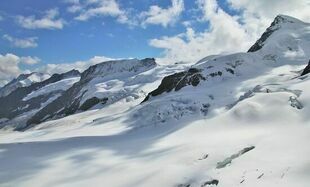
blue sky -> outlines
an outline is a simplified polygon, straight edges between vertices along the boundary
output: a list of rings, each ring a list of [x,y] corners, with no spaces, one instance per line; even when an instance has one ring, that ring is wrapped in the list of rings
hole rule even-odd
[[[122,58],[137,58],[154,57],[164,63],[173,63],[177,61],[195,62],[201,58],[213,54],[246,51],[266,28],[277,14],[288,14],[304,20],[309,19],[309,2],[305,0],[286,0],[286,4],[279,0],[185,0],[48,0],[2,0],[0,4],[0,86],[21,73],[32,71],[41,71],[49,73],[62,72],[74,68],[82,70],[93,64],[104,60]]]
[[[7,16],[22,15],[26,16],[37,15],[39,18],[47,10],[53,8],[58,8],[60,16],[66,21],[63,29],[30,29],[32,30],[22,28],[11,19],[0,22],[1,31],[0,32],[3,35],[8,33],[16,38],[37,37],[38,47],[25,49],[12,46],[8,41],[1,40],[1,44],[0,53],[13,53],[19,55],[24,55],[37,56],[47,63],[60,63],[85,59],[97,55],[102,55],[114,58],[123,57],[138,57],[157,56],[161,50],[148,46],[148,40],[164,35],[172,35],[177,33],[180,29],[184,29],[180,24],[170,27],[165,28],[157,25],[144,28],[136,26],[133,28],[125,24],[118,23],[114,17],[107,16],[97,17],[82,22],[74,20],[74,15],[66,11],[67,5],[62,0],[48,1],[26,0],[14,0],[12,1],[0,1],[1,12],[4,12]],[[136,4],[129,4],[122,0],[122,6],[130,6],[141,11],[146,8],[146,4],[152,3],[144,0],[145,4],[138,3]],[[164,6],[170,1],[161,1],[160,4]]]
[[[96,55],[102,55],[114,58],[118,58],[135,57],[139,58],[159,56],[162,50],[149,45],[149,40],[160,37],[164,35],[171,36],[182,32],[186,29],[182,22],[185,21],[198,19],[201,13],[199,11],[195,1],[184,1],[185,7],[188,11],[185,12],[177,18],[177,22],[164,28],[162,25],[132,26],[117,22],[116,18],[111,16],[103,16],[93,17],[85,21],[73,20],[77,14],[70,13],[66,9],[71,5],[63,0],[44,1],[32,0],[11,0],[9,1],[0,1],[0,9],[1,15],[6,18],[0,22],[0,36],[8,34],[12,37],[21,39],[31,37],[37,37],[36,42],[38,47],[25,48],[21,48],[11,45],[10,42],[2,38],[0,41],[0,54],[13,53],[19,56],[36,56],[40,58],[43,63],[61,63],[75,61],[89,58]],[[15,20],[15,16],[19,15],[24,16],[34,16],[38,19],[45,15],[45,11],[57,8],[59,13],[58,17],[65,21],[64,25],[62,29],[29,29],[21,27]],[[145,0],[127,1],[118,1],[121,8],[128,9],[132,9],[137,14],[143,11],[147,11],[152,4],[164,8],[171,6],[171,1],[167,0]],[[193,24],[196,30],[203,30],[208,27],[208,23],[200,23]],[[221,6],[225,9],[229,10],[225,1],[219,1]]]

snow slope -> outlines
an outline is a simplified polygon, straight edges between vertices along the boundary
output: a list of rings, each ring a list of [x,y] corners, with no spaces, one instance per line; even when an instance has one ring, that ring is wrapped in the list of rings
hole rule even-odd
[[[128,80],[115,77],[111,79],[103,81],[104,77],[92,79],[91,90],[98,90],[98,97],[110,92],[118,93],[122,88],[133,89],[130,80],[136,85],[142,84],[149,93],[147,99],[140,97],[126,102],[127,96],[103,107],[99,107],[63,118],[42,123],[24,132],[0,130],[0,186],[109,186],[118,187],[157,186],[187,187],[216,186],[225,187],[238,186],[259,187],[263,186],[300,187],[308,187],[310,183],[310,149],[308,145],[310,138],[310,74],[301,75],[310,58],[310,24],[285,16],[278,16],[267,31],[277,28],[263,40],[259,40],[260,49],[251,52],[205,58],[189,68],[183,66],[183,72],[177,67],[158,67],[149,69]],[[161,75],[166,77],[160,81]]]
[[[37,97],[41,95],[44,95],[50,92],[54,92],[58,90],[62,90],[64,91],[70,88],[72,85],[80,80],[80,77],[69,77],[69,78],[61,80],[57,82],[49,84],[41,88],[40,89],[33,92],[32,92],[26,96],[23,100],[26,101],[32,98]]]

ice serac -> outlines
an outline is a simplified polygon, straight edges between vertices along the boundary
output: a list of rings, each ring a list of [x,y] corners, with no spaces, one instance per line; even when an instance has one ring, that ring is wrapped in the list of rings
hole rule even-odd
[[[255,52],[259,50],[264,46],[266,41],[273,33],[282,28],[290,27],[294,27],[294,25],[299,24],[305,24],[299,20],[289,16],[283,15],[278,15],[271,24],[262,35],[256,42],[253,46],[252,45],[248,51],[249,52]]]
[[[0,89],[0,97],[4,97],[8,95],[12,92],[17,89],[17,88],[30,86],[32,84],[37,82],[41,82],[49,78],[50,76],[49,74],[34,72],[33,73],[27,74],[22,74],[17,77],[1,88]]]
[[[134,59],[109,61],[94,65],[90,67],[82,73],[80,81],[75,84],[58,98],[46,106],[32,117],[27,123],[27,128],[29,128],[48,119],[55,119],[73,114],[79,111],[85,111],[99,104],[102,105],[112,103],[125,98],[133,94],[134,88],[130,87],[130,83],[134,84],[137,75],[156,67],[155,59],[151,58],[147,58],[142,60]],[[129,84],[127,89],[126,84]]]

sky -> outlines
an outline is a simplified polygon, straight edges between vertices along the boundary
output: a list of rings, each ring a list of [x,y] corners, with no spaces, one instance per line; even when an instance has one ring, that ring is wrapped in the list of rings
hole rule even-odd
[[[82,71],[91,65],[108,60],[114,59],[155,57],[160,64],[172,64],[179,61],[194,62],[209,55],[230,53],[246,51],[259,37],[270,24],[276,15],[281,14],[291,15],[304,21],[310,20],[310,2],[305,0],[176,0],[46,0],[12,0],[8,1],[0,1],[0,87],[21,73],[28,73],[32,71],[37,71],[51,74],[65,72],[74,68]]]

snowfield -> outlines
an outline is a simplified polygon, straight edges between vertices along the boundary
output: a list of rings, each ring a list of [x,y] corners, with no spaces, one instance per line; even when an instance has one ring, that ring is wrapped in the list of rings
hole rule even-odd
[[[220,56],[222,55],[208,57],[189,67],[183,64],[157,67],[144,71],[136,76],[123,74],[112,79],[101,77],[94,78],[84,89],[88,91],[85,97],[89,98],[93,96],[102,97],[113,93],[120,97],[104,107],[94,107],[90,110],[74,114],[60,119],[47,121],[23,132],[0,129],[0,186],[7,187],[54,187],[99,186],[126,187],[199,187],[209,186],[230,187],[240,186],[249,187],[293,187],[308,187],[310,183],[310,148],[308,144],[310,137],[310,74],[300,75],[310,60],[310,24],[285,16],[278,16],[268,31],[273,31],[266,40],[257,43],[262,47],[256,51]],[[150,93],[145,101],[145,93]],[[161,92],[161,88],[169,90]]]
[[[59,90],[66,90],[70,87],[75,83],[79,81],[80,79],[80,77],[71,77],[73,78],[69,78],[56,82],[43,87],[38,90],[27,95],[23,100],[26,101],[32,98],[39,97],[37,96],[43,95],[47,93]]]

